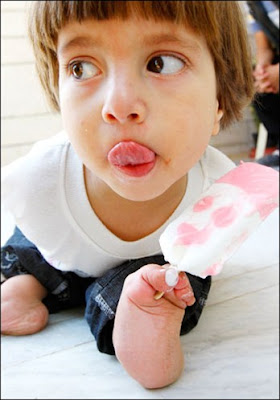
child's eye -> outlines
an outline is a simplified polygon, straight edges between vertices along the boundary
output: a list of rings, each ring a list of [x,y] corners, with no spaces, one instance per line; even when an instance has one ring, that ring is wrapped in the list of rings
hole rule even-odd
[[[91,78],[99,74],[99,69],[93,64],[89,62],[83,61],[75,61],[69,65],[69,69],[74,78],[78,80],[86,80]]]
[[[185,64],[185,62],[179,58],[175,56],[167,55],[160,55],[152,58],[148,63],[147,67],[148,71],[155,73],[167,75],[170,74],[174,74],[178,72],[184,68]]]

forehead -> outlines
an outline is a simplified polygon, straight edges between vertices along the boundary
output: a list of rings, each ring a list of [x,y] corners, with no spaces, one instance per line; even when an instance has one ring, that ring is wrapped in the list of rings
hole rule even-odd
[[[147,47],[152,46],[158,46],[166,44],[171,45],[178,46],[198,53],[207,47],[204,37],[196,33],[189,27],[185,24],[183,25],[168,21],[157,21],[150,19],[131,17],[124,20],[116,19],[112,19],[100,21],[92,19],[87,19],[81,22],[74,21],[66,24],[60,31],[58,35],[57,48],[57,52],[62,55],[75,48],[83,48],[91,46],[100,47],[107,45],[109,43],[113,46],[118,43],[129,42]]]

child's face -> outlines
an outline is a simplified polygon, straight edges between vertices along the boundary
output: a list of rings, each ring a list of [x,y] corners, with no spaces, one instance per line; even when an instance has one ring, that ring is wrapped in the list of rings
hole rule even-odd
[[[211,136],[218,133],[221,114],[216,95],[216,82],[213,62],[204,38],[196,35],[190,30],[169,22],[157,22],[133,18],[126,21],[109,20],[105,21],[88,20],[81,23],[74,22],[67,25],[60,31],[58,39],[59,81],[59,91],[61,111],[64,125],[73,146],[86,168],[86,173],[105,184],[122,196],[131,200],[142,201],[154,198],[162,194],[178,181],[184,179],[190,168],[196,163],[203,153]],[[128,146],[127,141],[135,142]]]

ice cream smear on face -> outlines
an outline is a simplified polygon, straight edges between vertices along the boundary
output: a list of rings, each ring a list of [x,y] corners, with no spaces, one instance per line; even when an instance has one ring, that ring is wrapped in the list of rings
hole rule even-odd
[[[175,220],[169,224],[160,237],[160,245],[166,261],[181,270],[203,278],[210,275],[216,275],[221,271],[225,262],[240,246],[266,217],[270,215],[273,210],[279,207],[279,172],[271,168],[255,163],[243,162],[216,181],[203,193],[195,203],[191,205]]]
[[[155,152],[145,146],[133,141],[123,141],[116,144],[109,152],[107,157],[110,164],[114,167],[120,170],[124,173],[128,175],[136,177],[140,177],[145,175],[149,173],[155,165],[156,157]]]

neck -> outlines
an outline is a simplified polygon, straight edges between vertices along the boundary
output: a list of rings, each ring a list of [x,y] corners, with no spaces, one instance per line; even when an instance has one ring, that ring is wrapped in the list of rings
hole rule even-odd
[[[102,181],[92,178],[85,173],[85,182],[89,201],[93,210],[100,220],[110,231],[121,239],[127,241],[133,241],[138,240],[152,233],[164,224],[180,203],[185,193],[187,182],[187,177],[182,178],[176,182],[165,192],[161,195],[153,199],[146,201],[131,201],[120,196]]]

